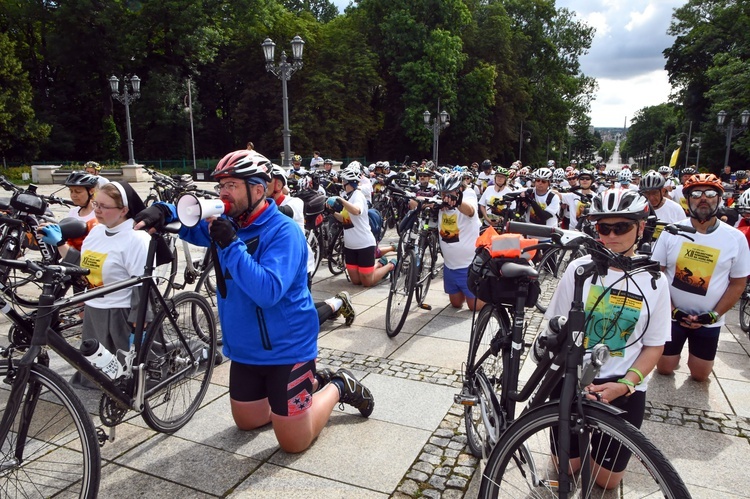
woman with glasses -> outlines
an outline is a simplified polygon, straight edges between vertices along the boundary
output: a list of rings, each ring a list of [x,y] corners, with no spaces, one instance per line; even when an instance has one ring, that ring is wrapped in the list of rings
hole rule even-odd
[[[599,343],[609,347],[609,356],[598,376],[586,389],[591,399],[596,399],[625,411],[621,416],[635,426],[640,427],[644,417],[646,392],[651,373],[660,357],[665,343],[669,338],[669,303],[668,284],[663,274],[656,279],[648,272],[629,274],[611,266],[605,274],[595,275],[584,284],[583,297],[585,303],[586,323],[583,342],[588,351]],[[595,222],[602,242],[609,250],[627,257],[634,257],[637,244],[643,233],[649,210],[648,200],[633,190],[611,189],[594,196],[589,217]],[[600,488],[613,489],[620,483],[631,454],[617,445],[592,441],[593,456],[592,474]],[[562,277],[545,314],[547,319],[568,314],[573,298],[575,273],[578,268],[591,261],[591,255],[586,255],[570,263]],[[574,472],[580,469],[578,442],[574,437],[571,443],[571,464]],[[595,449],[607,449],[600,453]]]

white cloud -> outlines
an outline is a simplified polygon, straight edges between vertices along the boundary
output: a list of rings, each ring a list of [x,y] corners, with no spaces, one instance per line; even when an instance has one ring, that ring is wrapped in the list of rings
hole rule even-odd
[[[646,74],[642,74],[627,80],[619,80],[602,78],[598,79],[599,89],[592,107],[591,119],[594,126],[601,127],[621,127],[626,118],[630,122],[636,112],[645,107],[657,105],[666,102],[671,88],[668,81],[666,71],[658,70]]]

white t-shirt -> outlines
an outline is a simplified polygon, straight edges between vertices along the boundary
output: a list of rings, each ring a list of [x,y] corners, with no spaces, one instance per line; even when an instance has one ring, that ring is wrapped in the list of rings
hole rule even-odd
[[[537,202],[544,210],[553,216],[545,221],[541,221],[540,219],[532,218],[533,208],[530,206],[526,214],[526,221],[532,223],[536,223],[540,225],[545,225],[551,227],[558,227],[558,216],[561,204],[559,196],[553,191],[549,190],[540,197],[534,189],[534,196]],[[549,198],[549,206],[547,203]]]
[[[676,223],[685,219],[685,211],[675,201],[665,198],[662,206],[654,211],[657,217],[657,220],[669,223]]]
[[[90,269],[91,273],[87,277],[90,287],[96,287],[121,281],[130,277],[143,275],[145,266],[150,237],[145,231],[133,231],[134,224],[132,219],[127,219],[119,225],[111,229],[102,224],[96,225],[84,240],[81,251],[81,266]],[[131,308],[131,295],[134,288],[126,288],[98,298],[88,300],[86,304],[99,309]]]
[[[375,246],[376,242],[370,228],[367,204],[364,194],[357,188],[348,196],[341,196],[350,203],[358,207],[360,211],[360,215],[354,215],[350,213],[345,209],[340,213],[344,229],[344,246],[349,249],[361,249]]]
[[[464,191],[463,202],[470,204],[474,210],[473,216],[469,217],[461,213],[457,209],[441,210],[438,215],[440,246],[445,266],[450,269],[460,269],[467,268],[473,260],[475,252],[475,244],[478,237],[481,224],[478,214],[478,207],[476,198],[469,196]]]
[[[663,232],[654,247],[653,258],[663,266],[669,283],[672,302],[676,307],[691,315],[699,315],[713,310],[727,289],[730,278],[738,278],[750,275],[750,252],[744,233],[720,221],[718,226],[713,232],[706,234],[697,233],[688,235],[693,241],[681,236]],[[709,327],[719,327],[725,323],[722,315],[717,322]],[[691,226],[690,218],[680,221],[681,225]]]
[[[485,190],[478,202],[479,206],[485,207],[485,217],[490,221],[494,223],[500,220],[500,217],[492,213],[492,207],[495,202],[501,201],[506,194],[514,191],[505,184],[501,189],[497,190],[497,185],[494,185]],[[504,205],[498,205],[498,209],[500,210],[504,209]],[[488,203],[490,207],[488,209]]]
[[[581,200],[580,190],[564,193],[562,195],[562,202],[568,206],[567,211],[570,221],[569,230],[576,230],[578,224],[578,220],[583,214],[585,208],[585,204]]]
[[[495,173],[491,171],[488,173],[483,172],[485,171],[480,171],[477,178],[476,184],[479,189],[480,193],[483,193],[494,179]]]
[[[672,200],[676,203],[683,209],[683,213],[686,213],[688,209],[688,200],[684,196],[683,191],[684,185],[680,185],[675,187],[671,193]]]
[[[293,212],[293,219],[304,233],[304,203],[302,199],[290,196],[284,196],[279,206],[290,206]],[[312,272],[314,270],[315,262],[314,254],[308,241],[307,243],[308,254],[307,263],[307,268],[308,272]]]
[[[646,272],[638,273],[627,279],[622,279],[624,272],[610,269],[606,276],[599,276],[594,283],[590,278],[584,285],[583,296],[585,305],[587,325],[583,344],[589,349],[598,343],[605,343],[610,349],[610,356],[599,374],[598,378],[623,377],[639,355],[644,346],[659,346],[671,339],[669,288],[666,278],[660,272],[655,291],[652,286],[652,275]],[[587,255],[570,263],[556,289],[544,317],[548,319],[558,315],[568,316],[573,298],[575,269],[591,261],[591,257]],[[646,391],[650,375],[635,388],[640,391]]]
[[[95,218],[95,214],[93,210],[87,215],[82,216],[78,213],[81,208],[76,206],[77,207],[72,207],[66,217],[67,218],[73,218],[81,221],[86,222]]]
[[[372,183],[368,177],[362,176],[359,181],[359,190],[364,196],[368,205],[372,205],[372,198],[373,188]]]

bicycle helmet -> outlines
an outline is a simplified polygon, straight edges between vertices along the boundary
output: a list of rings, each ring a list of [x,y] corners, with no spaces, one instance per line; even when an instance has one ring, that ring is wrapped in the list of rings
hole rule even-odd
[[[579,174],[579,171],[576,169],[570,169],[572,170],[566,172],[566,174],[565,174],[567,179],[573,179],[578,178]]]
[[[553,173],[549,168],[543,167],[536,170],[533,174],[534,180],[544,180],[549,181],[552,179]]]
[[[332,159],[328,158],[324,160],[324,165],[329,164],[333,165],[333,163]]]
[[[618,172],[615,170],[608,170],[606,173],[606,178],[609,180],[616,180],[618,176]]]
[[[641,170],[637,169],[633,169],[632,172],[632,177],[635,178],[640,178],[642,177],[642,173]]]
[[[577,163],[577,160],[574,159],[570,161],[570,165],[577,165],[578,161]]]
[[[664,187],[665,183],[665,178],[660,174],[657,171],[651,170],[643,177],[639,187],[640,192],[643,192],[651,190],[660,190]]]
[[[495,175],[498,175],[509,176],[511,172],[507,169],[502,166],[497,166],[499,167],[496,167]]]
[[[529,170],[528,167],[521,167],[518,171],[518,176],[524,177],[528,175],[529,174]]]
[[[280,166],[273,163],[269,172],[270,176],[275,179],[276,178],[282,180],[283,186],[288,186],[287,177],[287,172]]]
[[[417,177],[424,176],[432,177],[435,173],[425,168],[419,168],[417,171]]]
[[[556,164],[554,160],[548,160],[547,165],[548,168],[553,169],[555,168]]]
[[[357,185],[359,181],[361,173],[360,174],[359,162],[355,162],[357,161],[351,163],[343,170],[339,173],[339,177],[345,185],[348,184],[352,184]],[[354,163],[358,163],[355,166]]]
[[[429,169],[430,170],[435,170],[436,167],[433,161],[430,160],[425,163],[425,168]],[[444,166],[443,168],[445,168]]]
[[[692,176],[685,182],[683,190],[684,195],[687,197],[692,190],[697,187],[711,187],[723,194],[724,190],[723,184],[719,178],[713,174],[697,174]]]
[[[462,180],[462,174],[455,172],[453,173],[449,173],[445,175],[439,176],[437,179],[437,189],[441,192],[446,192],[455,190],[459,188],[461,184]]]
[[[648,215],[650,210],[648,200],[637,192],[632,190],[615,188],[606,190],[598,194],[593,198],[589,215],[594,220],[607,217],[621,217],[636,220],[640,220],[645,219]]]
[[[632,180],[632,175],[631,171],[627,169],[622,169],[618,174],[617,179],[618,177],[618,182],[622,184],[627,184],[631,182]]]
[[[358,161],[354,161],[350,162],[345,169],[345,170],[349,169],[354,170],[356,170],[359,175],[362,171],[362,164]]]
[[[300,162],[301,164],[302,159],[301,155],[297,155],[299,154],[292,156],[292,162]]]
[[[554,170],[552,178],[555,183],[560,183],[565,180],[566,177],[565,172],[563,169],[556,169]]]
[[[589,180],[593,181],[594,177],[593,171],[587,169],[583,169],[578,173],[578,177],[580,181],[582,176],[583,177],[588,177]]]
[[[735,174],[737,180],[743,180],[748,178],[748,175],[746,171],[744,170],[737,170]]]
[[[741,194],[737,200],[735,205],[739,213],[750,213],[750,190],[747,190]]]
[[[672,168],[668,166],[660,166],[658,169],[658,173],[663,174],[661,175],[666,175],[668,176],[672,174]]]
[[[487,170],[492,168],[492,164],[490,160],[489,159],[485,159],[481,164],[481,169],[483,170]]]
[[[248,181],[252,178],[259,178],[266,182],[271,180],[268,170],[272,163],[264,156],[252,150],[243,149],[227,154],[219,162],[212,175],[213,179],[218,179],[228,177],[234,177],[244,179]]]
[[[691,176],[697,174],[698,172],[695,168],[691,167],[685,167],[680,173],[681,177],[686,175]]]
[[[85,172],[78,171],[74,171],[69,174],[64,183],[64,185],[69,187],[74,186],[79,186],[83,187],[90,188],[96,187],[98,182],[96,176]]]
[[[98,162],[90,161],[89,161],[84,164],[84,169],[89,168],[93,168],[97,172],[101,171],[101,167]]]

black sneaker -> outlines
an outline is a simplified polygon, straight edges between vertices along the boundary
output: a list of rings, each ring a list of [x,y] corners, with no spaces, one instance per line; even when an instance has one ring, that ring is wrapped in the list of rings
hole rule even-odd
[[[352,324],[356,316],[356,312],[351,301],[350,294],[346,291],[342,291],[335,296],[342,300],[342,305],[339,311],[341,315],[345,318],[345,323],[348,327]]]
[[[325,368],[316,371],[316,378],[319,384],[317,391],[318,391],[328,384],[329,384],[334,373],[331,369]]]
[[[332,376],[332,380],[337,379],[342,381],[344,388],[340,397],[340,402],[348,404],[358,409],[363,417],[368,417],[373,412],[374,406],[374,399],[371,392],[355,378],[351,372],[345,369],[340,369]]]

